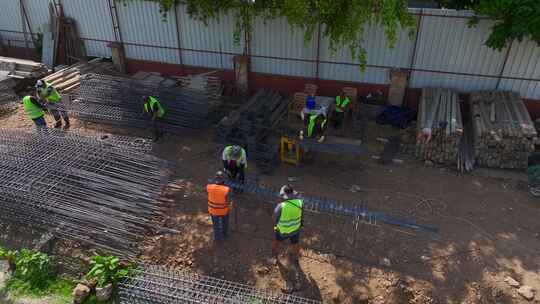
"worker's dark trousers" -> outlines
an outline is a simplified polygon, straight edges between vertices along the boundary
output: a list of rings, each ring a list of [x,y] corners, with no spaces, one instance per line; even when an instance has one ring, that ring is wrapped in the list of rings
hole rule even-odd
[[[36,119],[33,119],[33,121],[35,125],[38,132],[43,133],[41,132],[47,133],[47,126],[46,122],[44,118],[44,116],[40,117]]]
[[[241,165],[239,166],[228,163],[226,168],[230,173],[230,177],[233,179],[237,179],[241,182],[244,183],[245,179],[245,166]]]
[[[70,126],[70,121],[67,112],[61,110],[51,109],[50,110],[50,111],[54,118],[56,123],[55,126],[55,128],[57,128],[61,127],[63,118],[65,126]]]
[[[335,129],[339,129],[342,125],[344,121],[345,113],[343,112],[335,112],[334,121],[334,127]]]
[[[158,119],[157,119],[152,123],[153,133],[153,138],[154,142],[158,141],[159,139],[163,138],[164,134],[165,134],[164,130],[160,127]]]
[[[214,239],[217,241],[224,239],[222,238],[227,238],[228,234],[229,216],[229,214],[227,214],[223,216],[211,216],[212,222],[213,223]]]

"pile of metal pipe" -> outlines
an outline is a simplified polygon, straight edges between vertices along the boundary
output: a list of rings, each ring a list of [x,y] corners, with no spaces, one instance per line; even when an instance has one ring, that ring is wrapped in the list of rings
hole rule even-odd
[[[209,115],[217,105],[221,102],[221,98],[211,92],[179,87],[164,87],[155,83],[120,77],[93,74],[81,75],[81,85],[79,91],[79,98],[72,100],[65,100],[59,107],[82,120],[106,124],[137,128],[150,128],[152,124],[149,115],[143,112],[142,96],[156,96],[166,110],[167,114],[159,123],[162,128],[174,132],[185,128],[198,129],[207,127],[210,123]]]
[[[49,129],[34,133],[24,130],[0,129],[0,218],[0,222],[8,224],[24,225],[47,231],[58,237],[82,242],[107,252],[130,258],[137,254],[136,244],[144,234],[155,229],[166,230],[153,223],[161,217],[161,209],[157,201],[163,189],[168,182],[172,163],[152,156],[144,152],[151,148],[150,144],[141,140],[110,136],[101,136],[90,137],[75,133]]]
[[[438,228],[430,225],[420,224],[408,219],[402,219],[377,211],[369,210],[366,206],[366,202],[354,202],[338,201],[323,197],[313,196],[309,196],[302,194],[300,196],[304,203],[303,207],[305,211],[315,212],[325,214],[332,216],[343,216],[350,217],[359,222],[373,225],[384,224],[423,232],[434,233],[438,233]],[[235,190],[254,194],[266,198],[280,198],[280,192],[277,188],[263,186],[258,184],[249,182],[243,183],[228,180],[225,184]]]
[[[187,270],[168,270],[162,267],[148,266],[139,270],[135,276],[119,284],[119,291],[120,303],[130,304],[134,303],[143,304],[182,303],[215,304],[284,304],[320,304],[323,302],[265,290],[256,289],[248,285],[233,282],[197,274]]]

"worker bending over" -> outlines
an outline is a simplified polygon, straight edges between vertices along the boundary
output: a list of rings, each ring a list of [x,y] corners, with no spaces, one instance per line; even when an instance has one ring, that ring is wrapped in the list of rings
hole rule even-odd
[[[226,146],[222,154],[222,159],[224,171],[228,174],[231,179],[237,179],[243,183],[245,180],[245,172],[247,168],[247,159],[245,150],[241,147],[236,145]]]
[[[224,185],[225,179],[226,178],[224,172],[218,171],[212,184],[207,185],[208,201],[208,211],[212,219],[214,235],[214,239],[216,242],[228,237],[229,212],[232,207],[232,202],[230,198],[231,194],[230,188]]]
[[[39,130],[47,127],[46,122],[44,118],[45,112],[45,106],[41,105],[36,97],[32,96],[25,96],[22,100],[24,110],[26,114],[34,123]]]
[[[343,91],[336,97],[335,104],[335,109],[334,128],[336,129],[340,128],[344,122],[345,112],[347,111],[350,104],[350,98],[346,96],[344,91]]]
[[[272,245],[272,254],[278,263],[279,248],[280,244],[286,240],[289,239],[292,245],[289,253],[293,257],[295,262],[298,263],[299,253],[299,248],[300,228],[302,227],[303,201],[298,198],[298,194],[290,185],[286,185],[281,188],[280,195],[285,200],[276,206],[273,217],[274,221],[274,239]]]
[[[163,121],[166,115],[166,111],[157,98],[153,96],[143,96],[143,112],[147,114],[151,119],[153,131],[153,141],[156,142],[163,137],[165,133],[162,129],[160,125]]]
[[[315,138],[319,137],[318,142],[323,142],[325,138],[324,133],[326,129],[327,117],[323,114],[314,114],[316,113],[310,114],[311,113],[305,114],[302,111],[301,116],[304,122],[305,130],[300,130],[300,139],[303,141],[304,137],[309,138]]]
[[[57,106],[61,103],[61,96],[56,89],[50,84],[42,80],[38,80],[35,85],[36,89],[36,96],[47,103],[47,108],[53,116],[56,122],[54,126],[56,128],[62,127],[62,118],[64,121],[64,128],[65,130],[69,129],[70,125],[70,121],[67,112],[62,110],[58,110]]]

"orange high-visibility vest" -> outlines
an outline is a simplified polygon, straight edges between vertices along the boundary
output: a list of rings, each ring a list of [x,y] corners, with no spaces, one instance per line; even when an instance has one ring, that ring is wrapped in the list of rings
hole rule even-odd
[[[208,199],[208,210],[210,214],[214,216],[223,216],[228,214],[229,210],[227,202],[227,196],[230,190],[230,188],[226,186],[222,185],[214,184],[207,185]]]

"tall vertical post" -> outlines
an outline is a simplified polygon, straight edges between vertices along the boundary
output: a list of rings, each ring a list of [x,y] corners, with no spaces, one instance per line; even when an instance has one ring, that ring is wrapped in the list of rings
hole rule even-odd
[[[405,91],[404,100],[405,105],[408,106],[408,94],[410,84],[411,85],[412,81],[412,77],[414,68],[415,68],[417,52],[418,42],[420,38],[423,18],[423,9],[421,9],[420,12],[417,23],[416,28],[415,40],[413,46],[412,54],[410,63],[408,71],[407,82],[407,87]]]
[[[316,80],[316,84],[319,85],[319,81],[320,77],[319,75],[320,61],[320,51],[321,33],[321,24],[319,21],[318,25],[317,34],[317,42],[316,61],[316,74],[315,72]]]
[[[113,29],[113,33],[115,37],[115,43],[111,43],[110,45],[113,62],[115,66],[120,72],[125,73],[126,71],[126,61],[124,48],[119,22],[116,4],[115,0],[107,0],[109,5],[109,10]]]
[[[504,71],[505,71],[511,49],[512,49],[513,41],[511,41],[506,52],[503,64],[497,79],[497,84],[496,82],[495,90],[498,90],[500,86],[500,83],[503,77]]]
[[[183,74],[185,73],[183,61],[182,47],[180,30],[179,21],[179,14],[181,13],[179,9],[179,4],[175,2],[175,7],[174,11],[175,19],[176,32],[177,40],[178,56],[181,67],[181,73]]]

